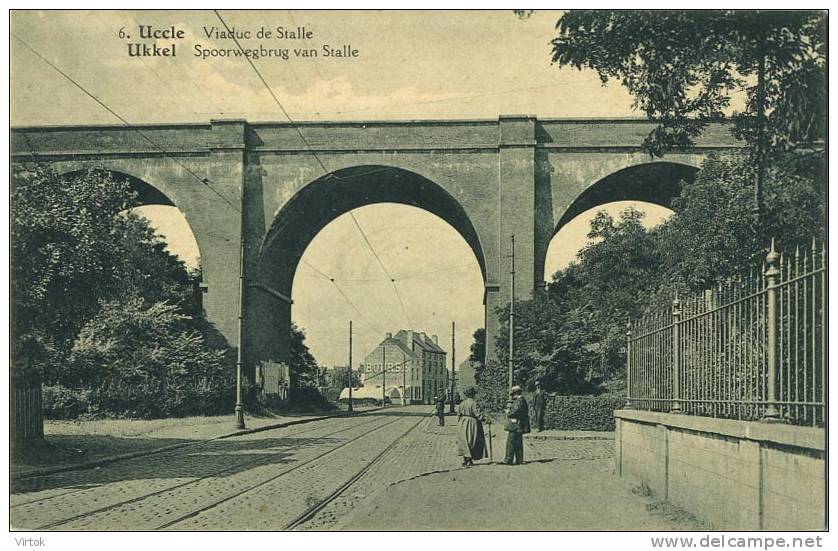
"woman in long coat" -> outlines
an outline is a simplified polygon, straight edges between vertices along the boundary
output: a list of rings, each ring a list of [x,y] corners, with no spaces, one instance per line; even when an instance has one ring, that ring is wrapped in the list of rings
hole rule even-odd
[[[469,387],[464,390],[465,399],[458,406],[458,453],[463,459],[463,466],[472,466],[475,459],[481,459],[487,456],[483,423],[486,418],[474,399],[476,392],[475,387]]]

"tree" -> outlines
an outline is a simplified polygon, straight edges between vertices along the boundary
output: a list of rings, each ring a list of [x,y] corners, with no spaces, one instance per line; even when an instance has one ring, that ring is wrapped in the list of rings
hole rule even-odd
[[[134,205],[133,197],[127,184],[115,181],[105,171],[91,170],[68,177],[61,177],[47,165],[36,164],[32,166],[13,165],[10,186],[11,304],[12,362],[18,375],[40,376],[52,366],[58,370],[81,326],[99,309],[98,300],[104,290],[112,289],[117,279],[114,269],[120,254],[120,233],[113,228],[122,211]]]
[[[791,153],[776,156],[769,165],[766,177],[766,211],[758,222],[749,216],[748,199],[755,169],[742,154],[731,153],[723,155],[712,155],[704,162],[695,182],[684,188],[674,204],[677,213],[655,231],[661,258],[662,283],[672,290],[694,291],[706,289],[725,278],[741,275],[760,268],[771,240],[776,240],[779,250],[793,251],[797,246],[804,250],[810,247],[813,239],[822,242],[826,235],[826,180],[823,174],[821,157]]]
[[[117,280],[114,270],[120,250],[120,234],[114,231],[114,225],[121,212],[134,205],[128,185],[113,180],[110,175],[101,171],[89,171],[64,179],[44,164],[31,167],[12,166],[10,224],[11,258],[11,291],[14,335],[37,332],[58,343],[69,343],[86,320],[98,307],[96,299],[103,289],[110,289]]]
[[[634,97],[636,106],[662,124],[649,137],[645,144],[651,153],[659,155],[668,149],[689,147],[708,121],[726,116],[732,95],[743,91],[747,98],[745,109],[734,118],[737,134],[755,146],[761,124],[767,147],[783,149],[823,139],[825,127],[826,18],[824,12],[804,11],[671,10],[658,12],[635,10],[571,10],[562,16],[557,25],[559,36],[553,40],[553,61],[563,65],[596,70],[604,83],[611,79],[618,79]]]
[[[12,167],[11,196],[12,294],[12,362],[16,373],[46,384],[44,399],[47,410],[149,417],[218,412],[233,400],[233,373],[223,351],[209,350],[198,331],[200,314],[195,290],[198,274],[188,272],[184,264],[166,250],[166,245],[143,218],[129,212],[137,203],[128,183],[115,179],[111,173],[97,168],[62,177],[47,165],[37,164]],[[60,406],[68,400],[76,405],[68,409]]]
[[[316,388],[319,369],[316,361],[305,342],[305,333],[293,323],[291,325],[291,345],[289,363],[289,368],[292,384],[295,388]]]
[[[553,61],[579,69],[588,68],[597,71],[603,84],[612,79],[619,80],[635,98],[635,106],[660,124],[646,137],[643,146],[652,156],[662,156],[666,151],[690,147],[710,121],[730,117],[733,123],[733,133],[748,144],[752,163],[758,168],[755,176],[757,208],[761,209],[765,161],[772,153],[823,140],[825,135],[826,83],[826,17],[823,11],[765,11],[709,10],[652,12],[648,11],[571,10],[563,15],[557,25],[559,36],[553,40]],[[731,112],[731,97],[740,93],[746,98],[741,110]]]
[[[476,400],[484,410],[495,413],[500,412],[503,408],[509,395],[508,392],[506,366],[499,363],[493,359],[488,359],[485,365],[479,365],[475,372],[475,380],[477,391]]]
[[[61,383],[66,364],[65,360],[82,328],[99,312],[103,303],[138,297],[150,304],[166,302],[177,307],[179,312],[193,316],[193,328],[199,314],[196,307],[195,274],[190,274],[180,260],[166,251],[166,245],[155,233],[146,220],[128,211],[137,204],[128,182],[118,180],[105,170],[93,169],[66,176],[58,175],[49,165],[36,164],[27,166],[12,166],[10,223],[13,356],[14,365],[35,371],[48,382]]]
[[[592,337],[597,334],[593,324],[595,320],[591,311],[573,308],[569,309],[554,300],[536,300],[515,301],[515,346],[513,354],[513,382],[526,388],[533,388],[536,381],[541,381],[546,391],[564,394],[590,394],[598,389],[599,379],[596,373],[597,353],[592,344]],[[496,341],[499,358],[509,358],[508,314],[503,308],[499,315],[505,324]],[[504,367],[503,384],[507,382],[508,375],[506,362],[497,362]],[[487,380],[484,375],[480,380]]]
[[[117,286],[114,294],[140,296],[150,303],[164,301],[177,305],[180,311],[196,321],[201,315],[196,287],[201,274],[196,270],[189,271],[181,259],[169,252],[166,244],[149,224],[146,219],[131,212],[123,212],[117,221],[116,231],[120,234],[121,253],[118,264],[115,266]]]
[[[656,232],[647,230],[642,223],[643,212],[630,208],[623,211],[618,220],[604,212],[598,213],[591,222],[588,238],[592,241],[579,252],[577,261],[555,274],[545,294],[532,300],[516,302],[516,337],[513,364],[515,368],[514,381],[530,389],[539,380],[548,392],[567,394],[590,394],[606,389],[610,381],[619,381],[624,377],[625,329],[627,320],[641,314],[645,308],[654,303],[656,294],[663,286],[662,262]],[[498,315],[502,328],[496,341],[499,361],[508,356],[508,336],[507,313],[504,308]]]
[[[661,283],[661,260],[654,233],[647,230],[642,223],[645,213],[633,208],[622,210],[618,221],[604,211],[598,212],[590,224],[588,235],[590,242],[577,255],[578,261],[555,275],[548,291],[555,301],[567,304],[569,309],[576,308],[598,312],[604,318],[617,320],[624,324],[626,320],[639,314],[641,306],[654,293]]]
[[[473,341],[470,347],[469,361],[475,362],[482,365],[485,361],[486,349],[486,333],[485,328],[478,328],[473,334]]]

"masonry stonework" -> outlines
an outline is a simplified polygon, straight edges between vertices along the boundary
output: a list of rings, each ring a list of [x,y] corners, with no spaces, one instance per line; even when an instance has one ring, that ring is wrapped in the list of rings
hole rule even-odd
[[[824,429],[629,410],[615,411],[618,428],[616,432],[615,472],[620,476],[647,485],[657,498],[676,504],[720,530],[823,530],[825,526],[825,436]]]
[[[510,294],[509,261],[510,235],[516,238],[516,297],[526,299],[543,283],[546,248],[562,225],[581,211],[616,200],[644,200],[668,206],[708,152],[741,147],[723,125],[711,125],[692,150],[654,161],[640,150],[642,139],[653,127],[648,121],[539,119],[523,114],[490,120],[471,120],[251,123],[241,120],[219,120],[208,123],[128,126],[21,127],[11,130],[11,154],[13,163],[49,162],[62,174],[93,167],[106,168],[136,185],[145,204],[173,204],[181,210],[192,228],[200,250],[207,332],[213,341],[239,347],[239,269],[244,260],[242,350],[246,375],[261,361],[284,362],[288,357],[294,274],[305,248],[323,227],[345,212],[371,203],[394,202],[423,208],[445,220],[466,240],[477,258],[483,276],[487,357],[495,358],[495,337],[500,326],[495,311],[508,302]]]

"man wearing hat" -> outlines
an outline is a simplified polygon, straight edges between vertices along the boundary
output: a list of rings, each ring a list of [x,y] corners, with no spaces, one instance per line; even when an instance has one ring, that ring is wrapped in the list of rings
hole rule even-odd
[[[510,403],[507,415],[507,420],[504,428],[507,432],[506,452],[505,457],[504,464],[510,465],[523,463],[523,434],[530,433],[530,427],[528,403],[523,396],[521,387],[516,385],[510,389]]]

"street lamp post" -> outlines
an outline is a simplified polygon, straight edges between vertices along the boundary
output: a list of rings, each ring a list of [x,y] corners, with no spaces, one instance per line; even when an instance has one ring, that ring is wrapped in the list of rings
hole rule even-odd
[[[240,265],[239,282],[238,305],[238,338],[236,368],[236,387],[235,422],[235,429],[240,430],[245,429],[245,425],[243,413],[242,381],[243,357],[243,314],[244,292],[244,271],[245,267],[244,256],[245,245],[244,240],[244,232],[242,232],[240,243]]]
[[[514,314],[515,292],[515,236],[511,235],[511,269],[510,273],[511,277],[510,303],[509,314],[509,333],[508,384],[510,392],[514,382],[513,354],[514,338]]]

